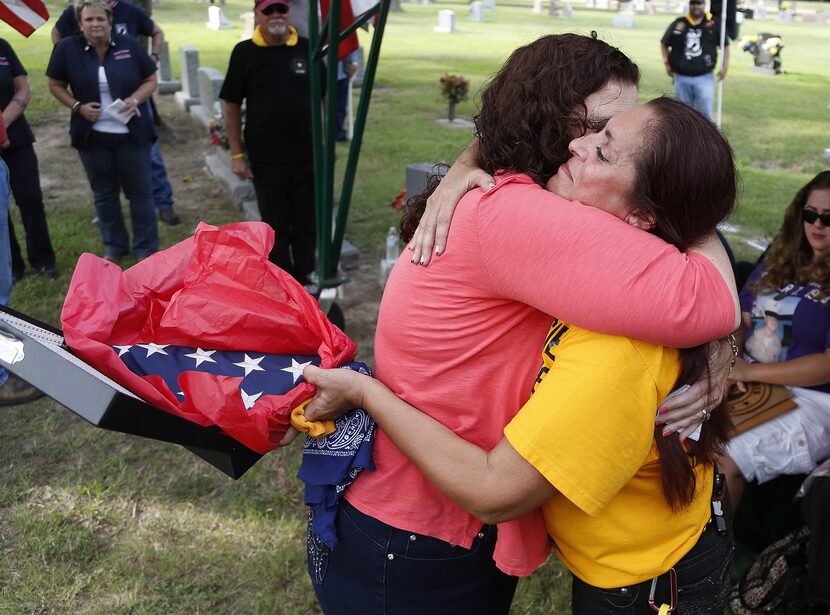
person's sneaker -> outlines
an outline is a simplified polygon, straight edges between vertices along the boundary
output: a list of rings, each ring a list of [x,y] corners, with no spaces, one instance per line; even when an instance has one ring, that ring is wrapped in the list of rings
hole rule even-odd
[[[43,277],[51,279],[55,279],[59,276],[58,272],[54,266],[41,266],[36,269],[37,274]]]
[[[0,406],[8,406],[26,403],[37,399],[43,396],[43,392],[11,373],[9,373],[7,380],[4,385],[0,388]]]
[[[171,208],[160,209],[158,212],[159,219],[161,220],[169,226],[174,226],[178,225],[180,221],[178,217],[174,211],[171,206]]]

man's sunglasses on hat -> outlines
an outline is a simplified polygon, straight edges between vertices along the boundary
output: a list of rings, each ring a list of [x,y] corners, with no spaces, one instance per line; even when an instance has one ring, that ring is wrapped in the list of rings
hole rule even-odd
[[[274,13],[285,14],[289,12],[289,5],[277,3],[260,10],[262,14],[268,16]]]

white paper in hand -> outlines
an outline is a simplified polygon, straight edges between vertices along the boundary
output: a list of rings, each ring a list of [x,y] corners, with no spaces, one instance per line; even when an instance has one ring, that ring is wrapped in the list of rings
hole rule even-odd
[[[686,384],[671,392],[658,406],[658,413],[655,418],[659,417],[659,407],[662,407],[666,400],[670,399],[687,391],[690,387],[690,385]],[[698,442],[700,436],[703,423],[700,423],[693,433],[692,432],[687,438]]]
[[[140,115],[137,108],[131,111],[125,112],[127,105],[122,99],[119,98],[114,100],[112,104],[107,107],[104,111],[106,113],[113,119],[125,125],[136,115]]]

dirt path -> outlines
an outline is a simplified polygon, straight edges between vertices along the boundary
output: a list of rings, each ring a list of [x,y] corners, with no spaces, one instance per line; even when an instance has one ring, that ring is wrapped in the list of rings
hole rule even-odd
[[[175,206],[186,228],[194,228],[199,220],[215,223],[244,219],[235,207],[226,188],[208,173],[203,159],[210,148],[207,130],[182,111],[175,103],[172,96],[156,96],[159,113],[164,123],[159,132],[161,148],[174,193]],[[94,216],[89,187],[76,151],[69,144],[68,119],[63,113],[34,127],[37,138],[36,148],[40,163],[41,180],[47,212],[51,202],[66,207],[77,207],[87,209],[90,219]],[[359,269],[348,272],[353,281],[343,287],[343,298],[338,301],[346,315],[346,332],[358,343],[360,359],[371,363],[373,337],[381,291],[377,278],[377,267],[362,257]],[[165,241],[165,229],[161,227],[162,247],[168,247],[174,240]]]

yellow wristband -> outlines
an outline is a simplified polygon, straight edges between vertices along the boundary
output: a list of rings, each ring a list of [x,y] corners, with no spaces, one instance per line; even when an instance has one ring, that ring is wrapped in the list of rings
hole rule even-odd
[[[239,153],[235,154],[232,154],[231,157],[232,160],[236,160],[245,158],[245,154],[243,153]]]

